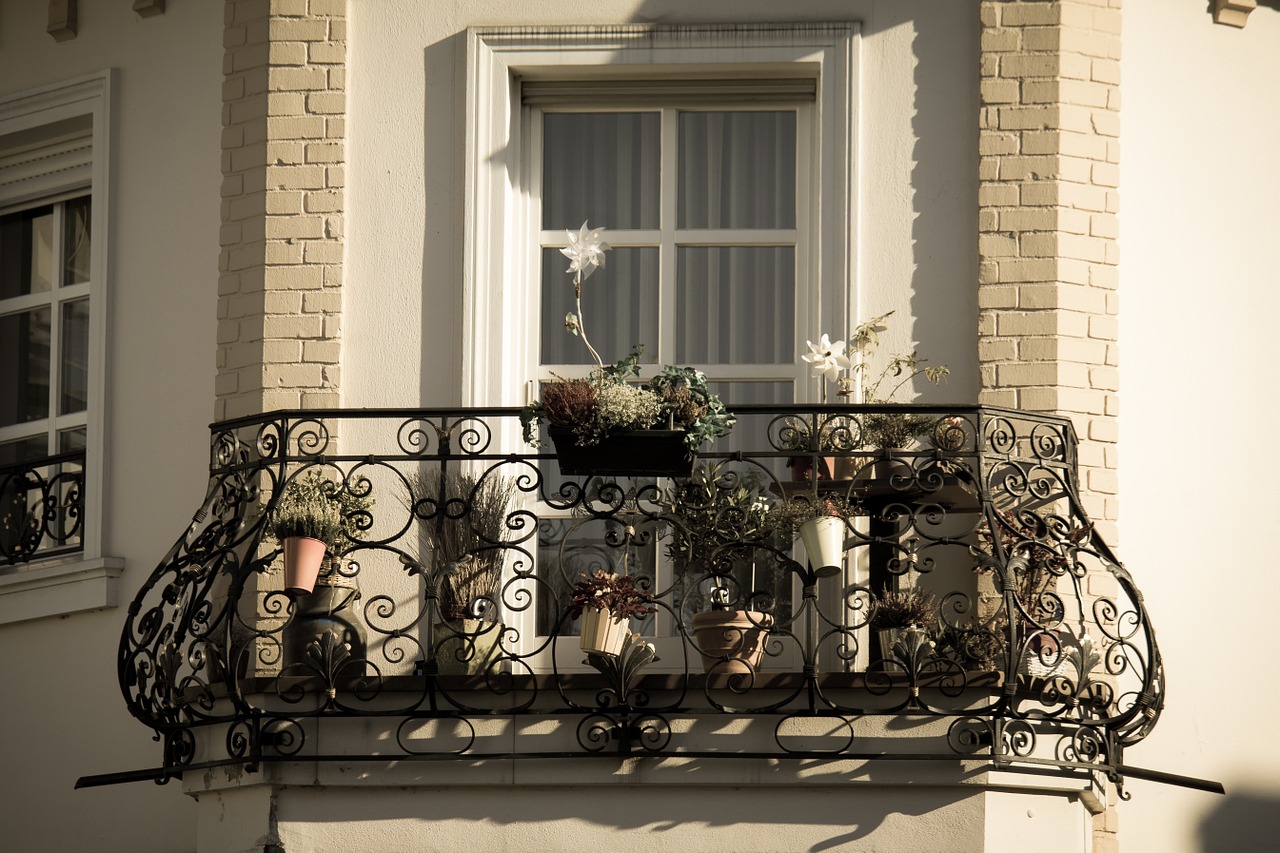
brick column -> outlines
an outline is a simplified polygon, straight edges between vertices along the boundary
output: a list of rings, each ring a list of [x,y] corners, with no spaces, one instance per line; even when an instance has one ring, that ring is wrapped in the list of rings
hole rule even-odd
[[[982,2],[979,228],[979,352],[983,403],[1071,416],[1081,440],[1080,465],[1085,510],[1109,543],[1117,542],[1118,293],[1117,234],[1120,93],[1119,89],[1121,0]],[[1117,851],[1117,819],[1113,805],[1094,819],[1094,852]],[[1111,577],[1090,576],[1087,591],[1096,595],[1114,595]]]
[[[1117,312],[1119,111],[1120,0],[1065,0],[1061,2],[1015,2],[982,2],[979,255],[980,359],[982,367],[981,402],[1070,415],[1082,440],[1080,460],[1087,512],[1115,542],[1118,390]]]
[[[279,408],[312,408],[339,405],[345,114],[345,0],[226,0],[224,24],[223,152],[222,213],[215,418],[224,419]]]

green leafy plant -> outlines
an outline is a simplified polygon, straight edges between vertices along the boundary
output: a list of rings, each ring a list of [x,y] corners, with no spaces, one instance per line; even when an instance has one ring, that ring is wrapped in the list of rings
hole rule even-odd
[[[375,501],[369,494],[357,495],[349,488],[326,478],[317,471],[310,471],[303,477],[294,479],[287,483],[270,517],[267,528],[268,535],[279,541],[291,537],[307,537],[323,541],[331,553],[339,553],[353,541],[352,537],[366,518]]]
[[[656,607],[649,603],[649,597],[638,585],[634,576],[598,570],[589,575],[580,573],[580,579],[573,588],[569,612],[573,618],[579,618],[585,608],[609,610],[614,617],[642,617],[656,612]]]
[[[833,517],[846,520],[860,513],[859,505],[851,501],[842,495],[833,493],[815,496],[804,494],[793,495],[770,510],[766,519],[766,526],[791,541],[798,537],[801,526],[814,518]]]
[[[572,430],[579,445],[596,445],[612,432],[661,428],[684,430],[690,458],[705,442],[726,434],[736,422],[717,395],[711,393],[707,375],[690,367],[665,366],[647,383],[638,383],[643,346],[636,346],[629,355],[611,365],[605,365],[587,337],[581,317],[582,282],[596,269],[605,265],[605,252],[611,248],[603,239],[604,228],[590,229],[586,221],[577,232],[568,231],[569,246],[561,250],[571,261],[567,272],[573,274],[576,311],[565,316],[565,330],[581,338],[597,366],[586,379],[557,377],[543,387],[541,399],[529,405],[519,414],[525,440],[538,447],[537,425],[545,419],[552,426]]]

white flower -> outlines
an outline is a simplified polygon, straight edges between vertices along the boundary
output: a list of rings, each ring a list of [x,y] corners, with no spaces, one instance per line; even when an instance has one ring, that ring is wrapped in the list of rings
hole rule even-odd
[[[570,245],[560,250],[571,262],[566,272],[573,273],[584,280],[597,268],[605,265],[605,252],[611,248],[602,238],[605,227],[590,229],[585,220],[577,233],[571,230],[566,231]]]
[[[573,312],[566,313],[565,322],[565,330],[576,336],[580,331],[580,323],[577,317]]]
[[[822,375],[829,380],[837,379],[840,371],[850,367],[850,359],[844,354],[845,348],[845,341],[830,341],[828,335],[824,333],[817,344],[806,340],[811,353],[801,356],[803,360],[809,363],[814,372]]]

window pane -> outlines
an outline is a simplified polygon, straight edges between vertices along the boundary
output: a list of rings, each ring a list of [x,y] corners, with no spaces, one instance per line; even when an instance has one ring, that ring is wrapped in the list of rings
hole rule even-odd
[[[680,247],[677,254],[678,264],[676,304],[676,358],[681,363],[712,364],[793,364],[797,356],[794,348],[795,264],[793,247]]]
[[[59,414],[67,414],[87,409],[88,379],[89,300],[83,299],[62,305],[60,383],[61,396],[59,406]]]
[[[543,121],[543,229],[578,228],[584,220],[613,229],[655,228],[659,227],[660,117],[657,112],[638,113],[545,114]]]
[[[0,317],[0,427],[45,418],[49,413],[50,308],[44,307],[33,310]]]
[[[78,284],[89,281],[90,242],[90,200],[87,196],[69,201],[65,204],[64,215],[64,285]]]
[[[606,364],[625,358],[636,344],[645,344],[644,363],[655,363],[657,354],[659,306],[658,289],[658,251],[654,248],[622,248],[612,249],[607,255],[605,266],[597,269],[582,285],[582,321],[590,341]],[[574,289],[571,277],[564,272],[569,262],[558,249],[543,249],[541,332],[541,361],[545,364],[592,364],[592,359],[581,338],[564,331],[565,314],[575,311]]]
[[[0,300],[30,293],[46,292],[50,289],[53,269],[52,248],[53,210],[49,205],[0,217]]]
[[[678,222],[680,228],[794,228],[796,183],[796,114],[792,111],[773,112],[682,112],[679,117],[679,175]]]
[[[42,436],[26,438],[0,443],[0,466],[29,462],[47,457],[49,455],[46,436]]]
[[[765,404],[794,404],[794,382],[784,381],[717,381],[709,383],[711,391],[720,397],[738,422],[728,434],[703,447],[708,453],[729,454],[740,451],[749,454],[759,453],[770,449],[766,436],[771,435],[771,425],[778,416],[769,414],[749,415],[742,413],[737,407],[744,405]],[[759,459],[767,474],[781,481],[789,479],[785,458]]]
[[[60,431],[58,434],[59,442],[58,453],[65,453],[85,450],[87,445],[87,437],[86,428],[81,427]]]

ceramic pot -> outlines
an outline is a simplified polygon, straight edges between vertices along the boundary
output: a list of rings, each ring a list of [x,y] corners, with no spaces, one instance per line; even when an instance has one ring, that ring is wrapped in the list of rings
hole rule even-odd
[[[611,611],[591,608],[584,608],[581,618],[580,648],[586,653],[616,656],[621,652],[628,634],[627,626],[628,620],[625,616],[614,616]]]
[[[317,539],[306,537],[287,537],[283,542],[284,558],[284,582],[285,592],[292,596],[305,595],[312,592],[327,551],[325,543]]]
[[[475,619],[465,618],[447,621],[436,630],[437,643],[435,657],[439,674],[456,674],[475,675],[485,673],[497,655],[499,641],[503,628],[503,624]]]
[[[702,661],[704,672],[720,674],[747,674],[759,671],[763,656],[765,638],[774,621],[769,614],[753,611],[731,610],[699,612],[692,617],[691,626]]]
[[[800,527],[800,535],[808,556],[809,561],[818,577],[827,577],[839,574],[842,568],[846,522],[842,517],[823,516],[806,520]]]

